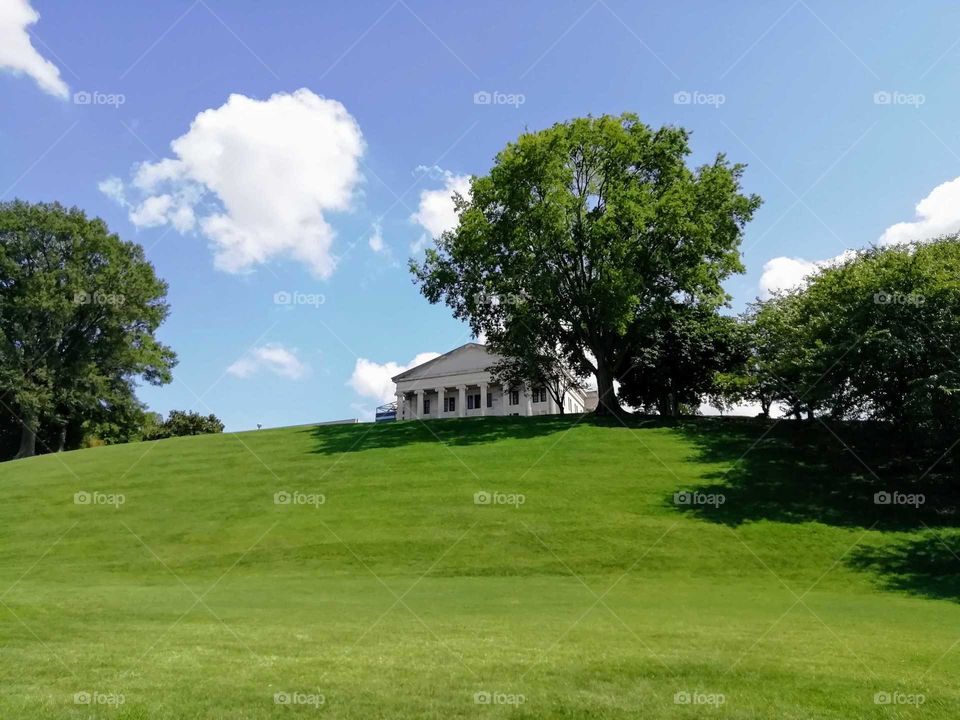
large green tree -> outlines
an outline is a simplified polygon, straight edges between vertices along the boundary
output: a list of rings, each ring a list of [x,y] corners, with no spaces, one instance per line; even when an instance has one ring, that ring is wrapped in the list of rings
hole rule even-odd
[[[158,341],[154,334],[168,314],[165,283],[158,279],[141,246],[120,240],[100,219],[89,219],[81,210],[54,204],[33,204],[17,201],[0,204],[0,403],[20,424],[19,458],[36,452],[38,428],[55,428],[62,448],[68,428],[86,422],[99,423],[134,406],[133,389],[139,378],[153,384],[169,383],[176,358],[172,350]]]
[[[804,288],[779,295],[754,307],[752,315],[757,359],[752,371],[793,414],[821,412],[837,419],[872,419],[900,427],[908,437],[955,435],[960,413],[960,238],[951,236],[920,244],[869,249],[815,274]]]
[[[503,349],[527,328],[531,343],[549,337],[574,373],[593,374],[597,378],[600,415],[620,412],[613,385],[629,368],[643,333],[643,315],[673,297],[684,297],[693,302],[723,302],[722,280],[742,268],[739,251],[743,228],[761,202],[758,197],[740,192],[743,166],[729,163],[722,154],[695,170],[688,167],[689,132],[677,127],[652,129],[630,114],[575,119],[538,132],[525,133],[499,153],[488,175],[472,179],[470,197],[457,199],[459,225],[439,238],[420,264],[410,263],[423,295],[431,302],[445,301],[456,317],[467,320],[476,334],[485,334],[494,349]]]

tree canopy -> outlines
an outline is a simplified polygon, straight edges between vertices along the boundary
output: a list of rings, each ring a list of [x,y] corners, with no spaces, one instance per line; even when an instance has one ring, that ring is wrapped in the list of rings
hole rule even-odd
[[[960,238],[951,235],[930,242],[869,249],[815,274],[804,288],[780,294],[754,306],[748,316],[753,327],[752,376],[792,414],[819,413],[838,419],[868,419],[892,424],[909,431],[937,434],[955,432],[960,417]]]
[[[432,303],[443,301],[496,351],[507,355],[521,343],[547,343],[575,374],[597,376],[600,414],[620,412],[613,383],[630,369],[645,331],[645,317],[677,299],[714,308],[727,300],[720,283],[731,274],[743,271],[739,250],[743,229],[759,205],[759,197],[741,192],[742,165],[729,163],[723,154],[696,169],[688,168],[689,132],[675,127],[650,128],[632,114],[574,119],[542,131],[525,133],[499,153],[489,174],[472,179],[469,197],[457,197],[458,226],[439,237],[422,262],[410,265],[424,296]]]
[[[38,435],[54,427],[62,449],[69,427],[88,422],[119,421],[125,414],[132,417],[142,411],[132,392],[138,379],[154,384],[169,383],[176,360],[174,352],[154,336],[169,312],[166,284],[158,279],[141,246],[112,235],[101,219],[90,219],[78,209],[52,203],[0,202],[0,406],[20,425],[19,457],[34,454]]]

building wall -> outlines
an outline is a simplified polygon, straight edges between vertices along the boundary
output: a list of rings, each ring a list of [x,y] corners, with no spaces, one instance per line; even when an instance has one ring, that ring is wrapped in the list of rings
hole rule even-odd
[[[416,419],[417,407],[416,390],[422,389],[425,400],[429,401],[430,411],[421,419],[437,419],[467,417],[515,415],[538,415],[559,414],[559,408],[548,392],[544,402],[533,402],[530,393],[519,390],[519,405],[508,405],[509,396],[503,386],[490,382],[490,374],[485,371],[473,371],[461,374],[445,374],[435,377],[423,376],[413,379],[406,379],[397,383],[397,393],[406,395],[405,400],[398,408],[398,420]],[[492,403],[490,407],[468,409],[467,395],[481,395],[479,383],[487,383]],[[584,399],[579,393],[569,393],[566,402],[566,412],[573,414],[584,412]],[[446,388],[444,398],[456,397],[455,410],[444,411],[435,388],[441,384]],[[467,386],[463,399],[464,405],[461,413],[459,385]]]

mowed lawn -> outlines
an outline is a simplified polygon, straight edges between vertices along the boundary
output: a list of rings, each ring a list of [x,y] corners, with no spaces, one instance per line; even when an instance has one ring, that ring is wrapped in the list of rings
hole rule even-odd
[[[892,529],[871,503],[870,487],[834,503],[830,472],[792,448],[783,426],[765,437],[761,425],[704,420],[675,426],[605,424],[576,418],[487,419],[385,425],[302,427],[99,448],[0,464],[0,717],[5,718],[763,718],[960,718],[960,608],[955,583],[960,562],[946,553],[936,554],[936,567],[910,568],[919,547],[955,547],[951,528]],[[673,493],[698,490],[725,498],[722,507],[676,505]]]

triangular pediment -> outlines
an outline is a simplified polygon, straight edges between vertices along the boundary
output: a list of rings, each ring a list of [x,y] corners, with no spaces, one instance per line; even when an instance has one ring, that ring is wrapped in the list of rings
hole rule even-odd
[[[408,370],[392,378],[393,382],[459,374],[486,370],[501,358],[488,351],[485,345],[477,343],[468,343],[447,353]]]

